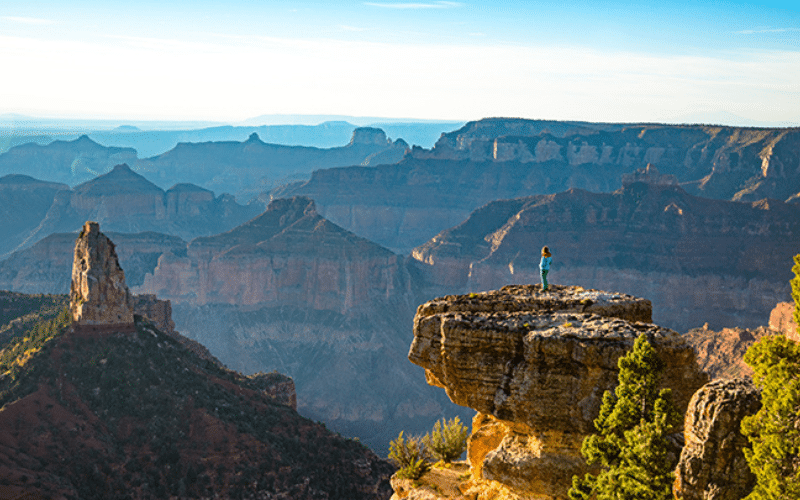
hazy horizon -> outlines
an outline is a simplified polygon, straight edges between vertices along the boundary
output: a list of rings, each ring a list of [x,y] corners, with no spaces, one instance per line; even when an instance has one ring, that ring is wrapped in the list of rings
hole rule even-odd
[[[136,2],[81,0],[73,2],[9,0],[0,5],[0,56],[6,77],[0,81],[0,92],[9,97],[0,107],[0,113],[69,120],[188,121],[236,124],[265,115],[379,117],[404,121],[466,121],[489,117],[616,122],[704,122],[751,126],[786,126],[800,123],[800,9],[795,3],[734,1],[687,4],[673,0],[646,3],[617,0],[598,3],[558,2],[421,1],[293,2]]]

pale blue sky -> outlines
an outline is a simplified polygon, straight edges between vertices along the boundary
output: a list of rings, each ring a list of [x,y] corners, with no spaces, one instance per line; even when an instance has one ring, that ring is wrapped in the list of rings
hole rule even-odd
[[[264,114],[325,114],[459,120],[496,116],[601,121],[662,121],[702,115],[739,116],[743,119],[780,124],[800,121],[800,2],[555,1],[541,2],[437,1],[363,1],[337,2],[241,0],[221,1],[71,1],[4,0],[0,6],[0,112],[62,117],[237,121]]]

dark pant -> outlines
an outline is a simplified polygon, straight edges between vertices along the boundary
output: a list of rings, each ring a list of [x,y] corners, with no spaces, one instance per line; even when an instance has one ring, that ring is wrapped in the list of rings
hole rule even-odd
[[[549,286],[548,284],[547,277],[549,270],[541,269],[543,270],[540,270],[543,290],[547,290]]]

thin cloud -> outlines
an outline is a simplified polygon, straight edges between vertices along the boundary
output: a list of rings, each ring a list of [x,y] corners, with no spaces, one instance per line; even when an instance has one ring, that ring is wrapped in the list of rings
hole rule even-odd
[[[16,23],[20,24],[33,25],[46,25],[55,24],[55,21],[47,19],[26,17],[10,16],[4,16],[0,18],[2,20]]]
[[[800,31],[800,28],[768,28],[764,29],[758,29],[742,30],[734,32],[737,34],[743,34],[748,35],[753,34],[776,33],[796,32]]]
[[[352,32],[364,32],[373,30],[373,28],[358,27],[349,25],[338,25],[338,28],[343,31]]]
[[[461,2],[443,1],[437,1],[435,2],[428,2],[424,3],[418,2],[394,3],[374,2],[365,2],[364,5],[376,7],[395,9],[439,9],[459,7],[461,6]]]

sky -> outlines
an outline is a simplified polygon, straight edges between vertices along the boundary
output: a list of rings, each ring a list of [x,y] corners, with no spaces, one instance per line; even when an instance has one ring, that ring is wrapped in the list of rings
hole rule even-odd
[[[441,120],[471,120],[497,116],[526,118],[618,122],[668,122],[713,119],[733,125],[764,124],[781,125],[800,124],[800,1],[586,1],[560,0],[517,2],[476,0],[358,1],[180,0],[102,1],[4,0],[0,7],[0,112],[43,117],[148,120],[205,120],[231,123],[267,114],[319,114]]]

